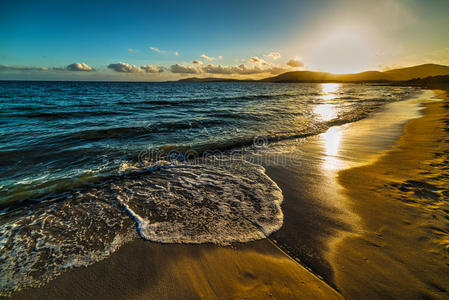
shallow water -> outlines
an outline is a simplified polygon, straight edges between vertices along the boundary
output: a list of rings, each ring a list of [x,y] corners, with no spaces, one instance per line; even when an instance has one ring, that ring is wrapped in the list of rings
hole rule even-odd
[[[277,145],[274,150],[270,146],[274,140],[318,134],[332,126],[361,119],[384,104],[405,99],[419,93],[413,88],[381,87],[344,84],[201,83],[90,83],[68,82],[0,82],[0,155],[1,159],[0,196],[4,208],[0,215],[0,264],[2,271],[0,289],[3,294],[25,286],[36,286],[54,277],[67,268],[90,264],[108,256],[127,241],[140,235],[144,239],[160,242],[217,243],[243,242],[264,238],[283,225],[282,192],[255,161],[269,151],[288,151]]]

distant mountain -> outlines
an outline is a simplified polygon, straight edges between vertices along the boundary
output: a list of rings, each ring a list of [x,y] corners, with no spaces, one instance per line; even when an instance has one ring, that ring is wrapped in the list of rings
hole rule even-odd
[[[224,78],[217,78],[213,77],[205,78],[198,78],[194,77],[178,80],[181,82],[252,82],[260,81],[265,82],[378,82],[401,81],[405,81],[417,78],[423,78],[432,76],[449,75],[449,66],[433,64],[424,64],[416,66],[391,70],[383,72],[379,71],[368,71],[352,74],[334,74],[325,72],[303,71],[296,71],[288,72],[272,77],[267,78],[260,80],[244,80]]]
[[[253,81],[255,80],[245,80],[221,78],[212,77],[204,78],[190,77],[192,78],[188,78],[177,80],[180,82],[239,82],[243,81],[248,82]]]
[[[416,78],[423,78],[431,76],[445,75],[449,75],[449,66],[433,64],[424,64],[422,65],[391,70],[383,72],[377,71],[368,71],[360,73],[350,74],[335,74],[323,72],[303,71],[297,71],[284,73],[270,78],[262,79],[265,82],[371,82],[394,81],[404,81]]]

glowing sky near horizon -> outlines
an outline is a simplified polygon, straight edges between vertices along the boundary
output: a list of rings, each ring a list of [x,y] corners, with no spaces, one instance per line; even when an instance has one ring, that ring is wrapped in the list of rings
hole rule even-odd
[[[3,0],[0,5],[0,79],[128,80],[166,80],[192,76],[211,77],[261,78],[291,70],[308,70],[338,73],[349,73],[427,63],[449,64],[449,0],[387,0],[369,1],[353,0],[283,1],[197,1],[189,2],[163,1],[83,1],[71,2],[51,0],[35,1]]]

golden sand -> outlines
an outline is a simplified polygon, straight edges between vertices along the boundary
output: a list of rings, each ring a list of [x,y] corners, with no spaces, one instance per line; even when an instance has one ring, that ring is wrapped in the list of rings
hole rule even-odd
[[[303,299],[343,299],[338,293],[303,267],[287,256],[268,240],[236,245],[232,247],[221,247],[213,245],[182,245],[178,244],[164,245],[138,240],[122,247],[117,253],[106,259],[87,268],[75,269],[65,273],[41,288],[24,290],[15,294],[14,299],[78,299],[83,298],[106,299],[277,299],[293,299],[299,297]]]
[[[426,104],[425,116],[411,121],[404,128],[405,133],[394,147],[372,164],[345,170],[339,173],[339,180],[350,200],[350,206],[362,219],[362,233],[349,236],[337,245],[332,263],[335,274],[335,282],[345,297],[352,299],[365,299],[388,298],[400,299],[449,298],[449,218],[449,179],[448,162],[449,150],[448,127],[449,113],[447,101]]]

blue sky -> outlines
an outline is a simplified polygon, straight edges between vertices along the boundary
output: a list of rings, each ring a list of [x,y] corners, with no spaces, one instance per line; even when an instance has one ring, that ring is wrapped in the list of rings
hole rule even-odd
[[[370,1],[341,0],[329,1],[130,1],[38,1],[2,0],[0,7],[0,79],[129,80],[159,80],[176,79],[183,76],[264,77],[284,71],[306,69],[335,72],[353,72],[431,62],[449,64],[449,22],[447,16],[449,9],[449,1],[388,0]],[[74,67],[66,69],[72,63],[79,63]]]

